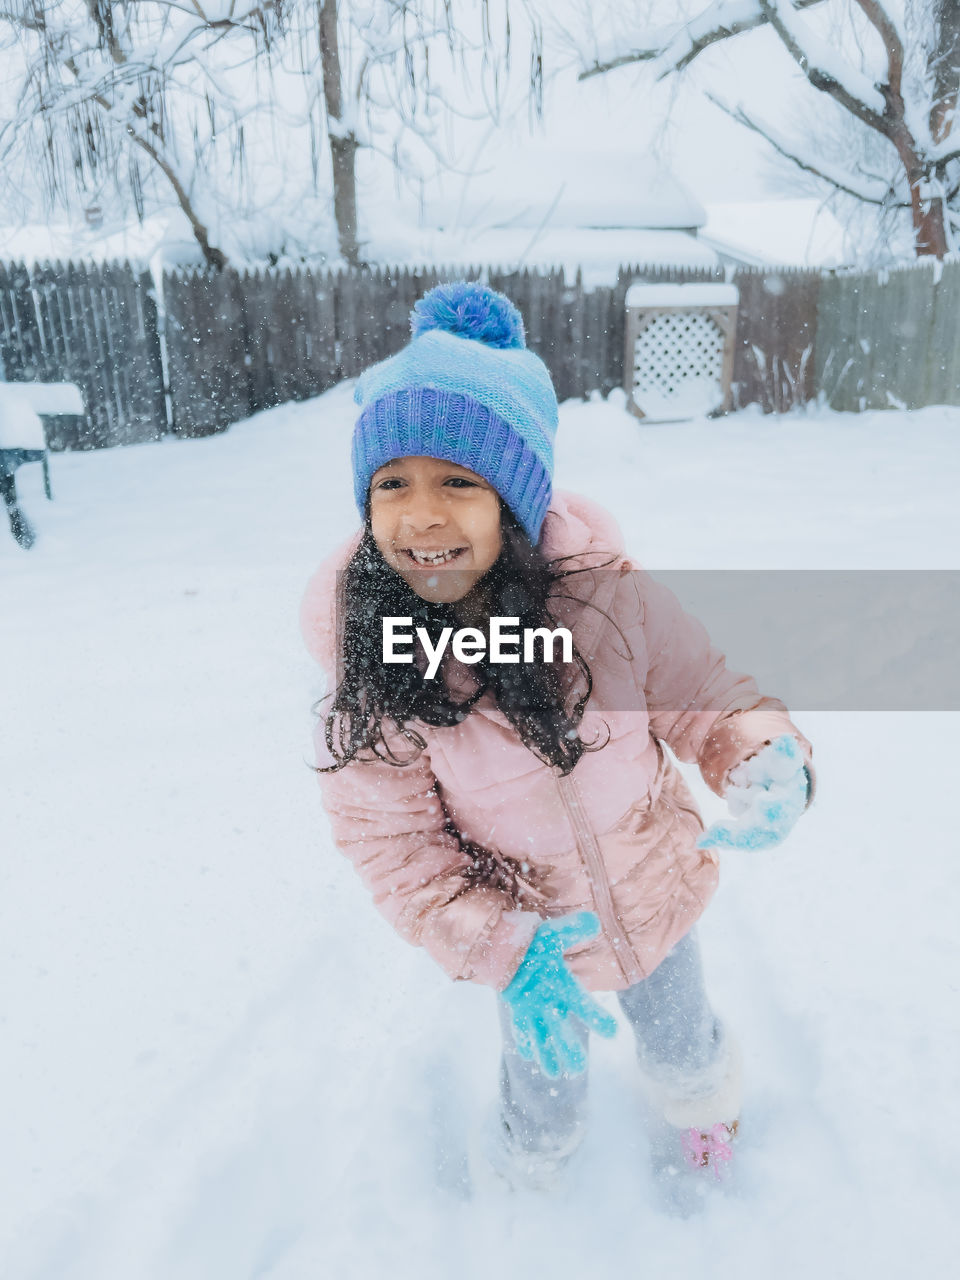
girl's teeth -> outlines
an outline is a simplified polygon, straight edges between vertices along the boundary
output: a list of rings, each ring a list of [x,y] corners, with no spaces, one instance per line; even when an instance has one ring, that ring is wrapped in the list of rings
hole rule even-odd
[[[425,565],[436,565],[448,562],[454,558],[458,550],[434,553],[424,553],[411,550],[412,557],[418,562]]]

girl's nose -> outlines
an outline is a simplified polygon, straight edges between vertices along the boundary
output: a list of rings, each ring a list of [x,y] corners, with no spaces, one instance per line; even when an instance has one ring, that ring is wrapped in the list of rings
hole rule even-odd
[[[419,533],[443,525],[446,518],[439,503],[428,496],[421,496],[411,495],[409,502],[405,505],[402,517],[402,523],[409,531]]]

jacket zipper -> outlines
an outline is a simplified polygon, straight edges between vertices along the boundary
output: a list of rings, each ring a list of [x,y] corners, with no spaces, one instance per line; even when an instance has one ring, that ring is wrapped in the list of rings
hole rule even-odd
[[[632,985],[642,980],[644,976],[638,965],[628,938],[615,909],[608,879],[603,867],[602,857],[596,837],[586,816],[579,790],[572,777],[558,774],[557,779],[559,794],[574,833],[577,845],[586,868],[598,914],[604,932],[611,942],[614,954],[625,979]]]

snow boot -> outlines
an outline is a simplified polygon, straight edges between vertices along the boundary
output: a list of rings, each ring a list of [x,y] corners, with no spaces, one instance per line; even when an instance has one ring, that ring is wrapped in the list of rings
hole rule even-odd
[[[662,1122],[651,1136],[651,1168],[655,1201],[662,1210],[671,1216],[688,1218],[702,1212],[717,1192],[727,1192],[733,1188],[733,1142],[740,1123],[736,1120],[728,1123],[718,1123],[707,1129],[693,1128],[680,1130]]]
[[[562,1183],[569,1164],[583,1141],[584,1131],[581,1126],[570,1136],[533,1149],[523,1147],[512,1132],[497,1108],[487,1121],[484,1134],[483,1155],[488,1166],[509,1189],[515,1191],[526,1190],[549,1192]]]
[[[719,1186],[725,1189],[731,1187],[734,1159],[732,1142],[738,1132],[742,1093],[742,1077],[740,1053],[736,1042],[727,1037],[724,1053],[708,1080],[645,1081],[647,1098],[654,1112],[651,1134],[651,1162],[656,1192],[665,1210],[684,1217],[701,1210],[712,1189]]]

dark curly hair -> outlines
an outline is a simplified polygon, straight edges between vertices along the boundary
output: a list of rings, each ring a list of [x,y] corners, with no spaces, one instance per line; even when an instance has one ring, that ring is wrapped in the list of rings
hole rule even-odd
[[[571,662],[534,661],[516,664],[490,663],[486,656],[470,668],[475,688],[463,698],[453,697],[445,677],[449,650],[435,679],[427,680],[417,664],[385,664],[382,659],[381,619],[386,616],[413,618],[413,627],[424,627],[435,645],[444,626],[464,626],[466,618],[518,617],[521,629],[557,626],[549,602],[569,598],[558,586],[571,575],[601,566],[583,564],[573,555],[549,561],[531,543],[508,507],[501,505],[502,549],[497,561],[462,601],[444,605],[425,601],[383,560],[367,520],[360,545],[339,577],[337,607],[338,637],[338,682],[328,709],[317,713],[324,715],[326,745],[336,763],[317,772],[332,772],[357,759],[379,758],[398,766],[415,760],[426,744],[415,723],[439,727],[456,726],[488,689],[526,746],[545,763],[569,774],[585,751],[600,750],[607,739],[584,742],[578,728],[593,686],[589,665],[574,645]],[[387,743],[383,725],[392,725],[410,749],[401,753]]]

